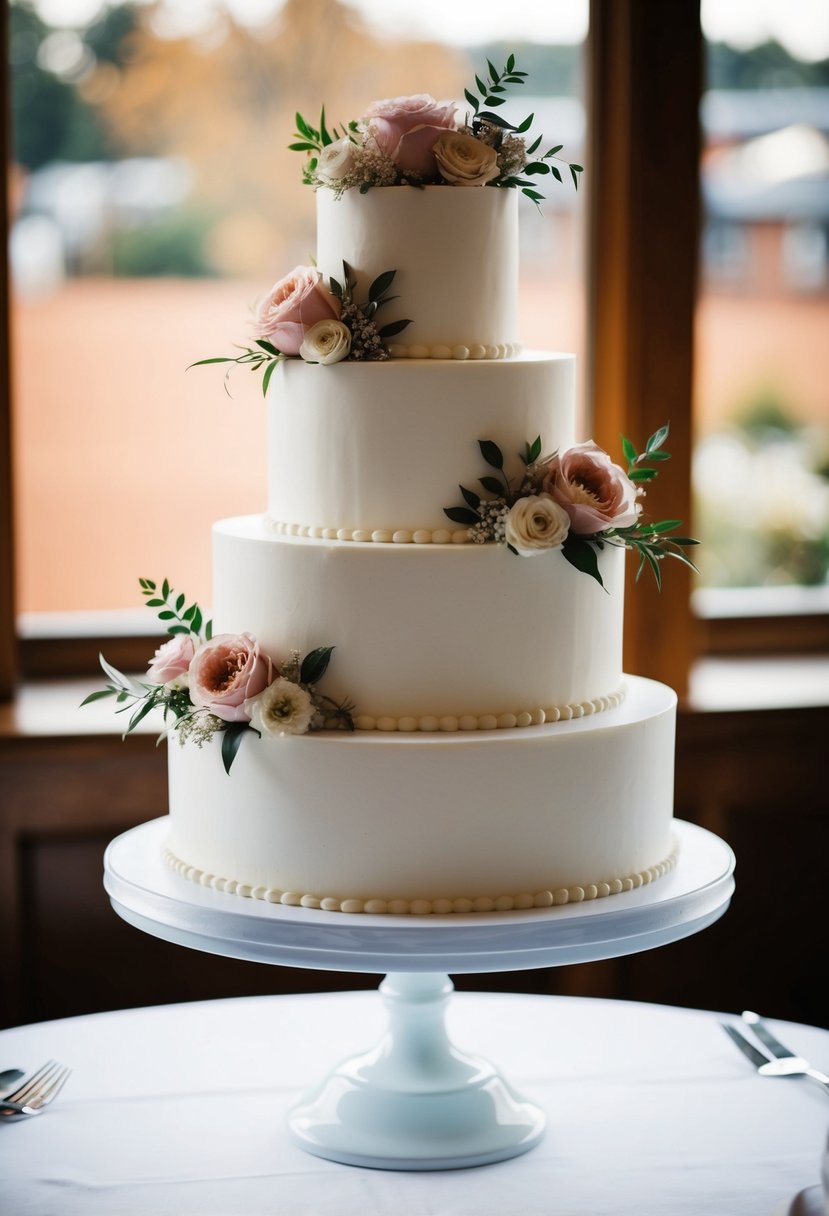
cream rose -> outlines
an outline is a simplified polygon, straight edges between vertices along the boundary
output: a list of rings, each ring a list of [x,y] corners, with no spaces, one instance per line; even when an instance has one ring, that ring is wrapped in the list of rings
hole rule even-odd
[[[569,531],[569,518],[567,512],[547,493],[519,498],[510,509],[505,526],[505,539],[520,555],[530,556],[561,546]]]
[[[292,734],[303,734],[308,731],[315,712],[310,694],[298,685],[282,677],[278,677],[257,696],[246,701],[245,708],[252,726],[263,733],[273,736]]]
[[[324,147],[319,154],[316,171],[316,176],[324,185],[337,186],[353,169],[356,163],[355,146],[348,137],[344,137]]]
[[[571,448],[552,459],[542,484],[543,490],[551,495],[569,514],[571,530],[578,535],[592,535],[612,527],[623,528],[636,524],[640,509],[637,503],[637,489],[620,467],[613,463],[608,455],[591,440]]]
[[[336,320],[323,320],[318,322],[307,331],[299,351],[301,357],[305,362],[324,364],[337,363],[348,356],[351,346],[351,332],[343,322]]]
[[[462,132],[443,132],[435,142],[433,150],[440,175],[449,184],[460,186],[482,186],[500,175],[496,150],[472,136]]]
[[[433,150],[436,139],[445,129],[454,129],[456,105],[452,102],[439,102],[426,93],[374,102],[365,113],[367,133],[382,152],[393,160],[401,170],[425,178],[434,178],[437,170]]]
[[[185,635],[175,635],[156,650],[147,672],[147,678],[149,682],[161,685],[174,683],[181,687],[186,686],[189,667],[195,652],[195,646],[192,637]]]
[[[272,666],[270,660],[260,652],[259,644],[249,633],[218,635],[197,650],[190,665],[190,696],[195,706],[205,709],[226,722],[248,721],[249,715],[245,708],[246,699],[257,696],[272,679]]]
[[[323,286],[320,273],[315,268],[299,266],[276,283],[258,305],[253,331],[255,337],[269,340],[280,352],[290,356],[297,356],[307,330],[321,320],[338,319],[340,314],[340,303]]]

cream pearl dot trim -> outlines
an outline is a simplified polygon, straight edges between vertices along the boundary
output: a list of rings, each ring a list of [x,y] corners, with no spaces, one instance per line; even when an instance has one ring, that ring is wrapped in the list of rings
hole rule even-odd
[[[225,893],[272,903],[324,911],[376,915],[441,915],[502,912],[552,908],[585,902],[627,892],[649,884],[670,872],[676,866],[678,851],[675,840],[672,851],[666,859],[653,866],[624,877],[587,884],[513,895],[486,896],[474,898],[400,899],[321,897],[296,891],[282,891],[272,887],[254,886],[203,871],[180,860],[168,848],[163,850],[163,858],[177,874],[201,885]]]
[[[315,526],[268,521],[271,528],[276,534],[307,538],[364,543],[435,545],[466,544],[469,540],[468,529],[352,529]]]
[[[387,348],[392,359],[426,359],[471,361],[508,359],[520,355],[522,348],[519,343],[493,344],[473,343],[469,345],[459,344],[451,345],[409,345],[392,342]]]
[[[514,713],[450,715],[389,716],[354,715],[354,726],[359,731],[371,731],[413,733],[490,731],[543,725],[585,717],[619,706],[624,699],[625,690],[621,689],[611,695],[560,706],[536,707]]]

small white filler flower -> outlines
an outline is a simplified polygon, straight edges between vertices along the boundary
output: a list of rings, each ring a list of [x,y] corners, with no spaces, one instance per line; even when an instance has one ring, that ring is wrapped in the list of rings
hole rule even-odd
[[[245,709],[250,715],[250,724],[264,734],[276,737],[291,734],[304,734],[309,730],[315,710],[310,694],[298,685],[282,677],[278,677],[259,695],[245,702]]]

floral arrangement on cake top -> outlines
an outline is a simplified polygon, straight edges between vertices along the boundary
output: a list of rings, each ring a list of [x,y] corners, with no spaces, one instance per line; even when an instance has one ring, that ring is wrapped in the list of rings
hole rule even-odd
[[[204,622],[203,614],[196,602],[186,606],[186,596],[176,593],[166,578],[159,588],[155,581],[143,578],[138,580],[148,607],[156,609],[171,636],[156,651],[143,681],[134,681],[98,656],[110,683],[86,697],[82,705],[113,696],[122,707],[118,712],[132,710],[125,733],[130,733],[153,709],[161,709],[165,722],[174,719],[161,738],[175,732],[181,744],[190,739],[199,747],[219,732],[223,733],[222,760],[228,774],[245,732],[276,737],[323,729],[354,729],[352,704],[335,702],[318,691],[317,685],[326,673],[334,647],[317,647],[301,659],[297,651],[279,664],[263,650],[250,633],[212,635],[212,621]]]
[[[562,183],[561,164],[568,170],[576,190],[584,167],[563,161],[558,155],[563,145],[555,145],[539,156],[543,135],[527,143],[524,137],[533,125],[534,113],[515,126],[495,112],[506,103],[509,88],[524,85],[528,74],[517,69],[515,54],[510,54],[500,73],[489,60],[485,76],[475,76],[474,86],[463,91],[470,109],[460,117],[455,101],[437,101],[427,93],[372,102],[361,119],[328,128],[323,106],[317,128],[297,112],[295,141],[288,148],[307,154],[302,181],[313,186],[332,189],[338,196],[350,188],[366,193],[371,187],[438,184],[465,187],[493,186],[519,189],[536,204],[544,198],[538,189],[538,179],[548,174]]]
[[[344,360],[370,362],[388,360],[387,340],[399,334],[411,323],[409,319],[397,320],[379,327],[375,318],[379,309],[393,299],[388,294],[396,274],[394,270],[380,273],[369,286],[367,302],[357,303],[353,297],[356,280],[350,267],[343,261],[343,282],[331,277],[326,285],[320,272],[313,267],[299,266],[281,279],[262,297],[256,307],[253,325],[254,347],[243,347],[241,355],[212,357],[197,361],[189,366],[225,363],[249,367],[254,373],[263,370],[262,390],[265,395],[275,367],[286,358],[301,358],[304,362],[328,365]]]
[[[492,541],[506,545],[513,554],[528,557],[559,550],[568,562],[603,585],[596,555],[607,543],[636,551],[640,557],[636,580],[647,565],[661,590],[660,561],[669,556],[696,570],[684,549],[699,543],[691,538],[672,535],[682,522],[678,520],[647,522],[642,519],[643,486],[657,477],[658,469],[651,466],[671,459],[663,445],[670,432],[667,424],[652,434],[640,454],[628,438],[622,437],[627,473],[591,440],[550,456],[543,456],[540,436],[519,455],[524,467],[517,478],[510,480],[504,471],[505,459],[500,447],[489,439],[478,441],[484,461],[498,472],[478,479],[491,497],[487,499],[461,485],[465,506],[445,508],[445,514],[455,522],[468,525],[469,539],[477,544]]]

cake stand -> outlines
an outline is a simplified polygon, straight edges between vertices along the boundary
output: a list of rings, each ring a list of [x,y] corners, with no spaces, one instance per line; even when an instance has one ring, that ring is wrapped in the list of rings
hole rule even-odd
[[[677,868],[651,885],[588,903],[504,913],[420,917],[333,913],[268,903],[211,890],[175,873],[161,857],[168,826],[166,816],[132,829],[109,844],[104,861],[104,885],[116,912],[128,923],[163,940],[215,954],[266,963],[318,969],[384,974],[380,988],[388,1013],[388,1027],[377,1047],[342,1062],[293,1108],[288,1121],[293,1140],[310,1153],[349,1165],[400,1170],[454,1169],[495,1163],[530,1150],[542,1137],[546,1118],[538,1107],[521,1097],[490,1063],[457,1049],[447,1034],[444,1015],[453,990],[449,974],[528,969],[619,957],[673,942],[704,929],[726,912],[734,887],[734,856],[724,841],[693,824],[674,822],[681,856]]]

